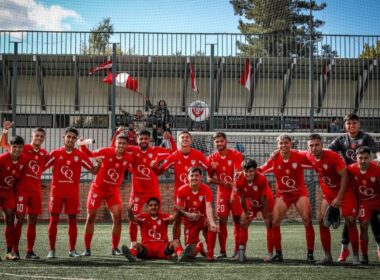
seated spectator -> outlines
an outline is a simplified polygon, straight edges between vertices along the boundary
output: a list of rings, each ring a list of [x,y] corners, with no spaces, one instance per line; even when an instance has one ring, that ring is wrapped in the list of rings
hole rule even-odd
[[[157,146],[161,146],[166,148],[170,148],[170,141],[167,140],[170,139],[171,131],[169,124],[166,124],[166,127],[164,128],[160,125],[155,125],[154,123],[153,128],[152,134],[154,145]]]
[[[130,123],[133,122],[134,127],[135,131],[138,131],[145,128],[146,126],[147,118],[140,109],[136,110],[135,114],[132,119],[132,117],[131,114],[126,111],[121,105],[119,108],[119,109],[124,115],[124,119],[126,120],[130,120],[126,123]],[[124,123],[121,125],[125,125]]]
[[[150,117],[151,115],[153,118],[153,124],[158,125],[156,126],[160,125],[163,129],[168,124],[170,124],[171,120],[171,116],[169,110],[165,101],[163,100],[159,100],[157,104],[158,105],[153,105],[149,99],[147,99],[146,102],[147,106],[151,109]]]

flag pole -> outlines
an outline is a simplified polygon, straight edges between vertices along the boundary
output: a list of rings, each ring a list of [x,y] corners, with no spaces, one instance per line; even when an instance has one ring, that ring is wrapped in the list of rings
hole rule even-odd
[[[115,76],[116,70],[116,43],[113,43],[112,46],[112,78],[111,97],[111,128],[112,134],[113,136],[116,130],[116,117],[115,113],[116,107],[115,109],[116,103],[116,87],[115,80],[116,74]]]

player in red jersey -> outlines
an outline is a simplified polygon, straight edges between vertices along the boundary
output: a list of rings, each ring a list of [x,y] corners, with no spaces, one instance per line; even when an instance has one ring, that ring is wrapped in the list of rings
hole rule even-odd
[[[130,202],[132,206],[133,213],[136,215],[141,212],[142,208],[149,198],[154,197],[161,199],[159,187],[158,176],[155,166],[157,162],[161,161],[169,155],[172,150],[167,149],[160,147],[153,147],[149,146],[151,133],[147,130],[144,129],[139,131],[138,136],[138,146],[128,146],[127,151],[131,153],[134,159],[132,167],[132,188],[130,198]],[[132,221],[129,225],[129,232],[131,243],[131,247],[137,241],[138,225]],[[177,149],[173,137],[169,134],[173,149]],[[115,134],[112,144],[113,145],[118,134],[120,134],[122,130],[120,127]]]
[[[273,172],[276,180],[276,197],[273,212],[273,216],[272,220],[273,226],[273,234],[274,246],[276,250],[276,254],[272,260],[275,261],[283,261],[281,243],[280,224],[289,207],[293,204],[301,217],[305,226],[306,233],[307,249],[308,250],[307,257],[307,262],[314,262],[314,247],[315,235],[314,228],[312,223],[311,206],[306,187],[304,183],[304,175],[303,173],[306,161],[304,156],[295,150],[291,150],[292,142],[289,135],[283,134],[277,138],[277,146],[279,150],[278,154],[270,158],[264,165],[260,167],[258,171],[262,171],[266,173]]]
[[[177,209],[184,217],[185,241],[186,247],[182,256],[180,256],[180,260],[189,257],[195,257],[199,252],[198,247],[199,241],[200,243],[199,234],[201,231],[206,232],[207,240],[207,258],[210,262],[214,260],[214,250],[216,238],[216,234],[218,227],[215,222],[212,205],[213,197],[212,191],[208,185],[202,183],[202,169],[198,167],[190,167],[188,170],[188,179],[189,183],[182,186],[177,193]]]
[[[22,233],[22,227],[25,221],[26,214],[28,214],[28,224],[26,234],[27,246],[25,258],[28,259],[40,259],[33,251],[33,249],[36,237],[36,225],[38,215],[42,214],[42,202],[41,177],[48,154],[46,150],[41,147],[47,134],[43,128],[37,128],[33,130],[32,135],[31,144],[24,145],[23,154],[27,161],[24,170],[15,187],[16,207],[16,218],[13,251],[15,255],[19,258],[19,250],[18,246]],[[8,134],[8,130],[12,127],[14,123],[9,121],[4,121],[3,126],[3,132],[1,136],[1,146],[6,149],[11,148],[7,142]]]
[[[45,166],[45,170],[53,166],[50,200],[49,208],[50,212],[50,221],[48,229],[48,234],[50,246],[50,250],[47,257],[49,259],[55,258],[55,249],[59,216],[63,208],[68,216],[68,227],[69,245],[70,249],[69,254],[70,257],[79,257],[80,255],[76,252],[75,247],[77,239],[77,214],[79,214],[79,189],[81,170],[82,166],[93,174],[96,174],[99,166],[94,167],[88,156],[74,147],[79,134],[76,128],[70,127],[65,130],[64,141],[64,146],[55,150],[50,153],[50,157]]]
[[[241,227],[239,233],[239,245],[238,260],[242,262],[246,260],[245,252],[248,239],[248,228],[253,219],[261,212],[267,229],[267,244],[268,256],[263,260],[268,261],[273,258],[273,240],[271,219],[274,203],[273,193],[265,176],[257,172],[256,173],[257,163],[254,159],[248,159],[243,161],[242,166],[244,172],[238,176],[235,183],[237,192],[240,197],[242,207],[241,222]]]
[[[19,136],[12,136],[10,143],[10,151],[0,155],[0,206],[3,210],[5,221],[5,234],[7,250],[5,257],[6,260],[16,260],[21,259],[16,255],[12,251],[14,240],[14,214],[16,206],[16,203],[14,191],[16,181],[21,175],[27,162],[25,158],[22,155],[24,144],[23,138]]]
[[[239,244],[238,240],[240,224],[240,217],[242,213],[242,210],[239,197],[234,188],[233,179],[237,171],[240,171],[243,158],[242,154],[235,150],[227,148],[227,135],[223,132],[218,132],[213,135],[214,146],[217,151],[210,155],[208,159],[210,166],[208,170],[208,182],[217,185],[217,212],[219,219],[219,231],[218,236],[220,248],[220,252],[217,258],[223,258],[227,257],[226,253],[227,229],[227,225],[229,213],[231,212],[233,218],[234,232],[234,254],[233,259],[237,255]]]
[[[323,198],[320,206],[318,218],[321,242],[325,253],[325,258],[319,263],[326,265],[332,264],[333,260],[331,254],[331,239],[329,227],[325,226],[323,221],[328,206],[330,205],[337,208],[341,208],[343,217],[345,217],[346,223],[349,229],[349,234],[351,238],[353,253],[353,264],[356,265],[360,264],[358,254],[358,231],[356,225],[356,198],[352,188],[347,186],[348,178],[345,163],[339,155],[334,151],[323,149],[322,137],[318,134],[310,134],[307,141],[308,151],[304,154],[313,167],[318,176],[320,186],[323,194]]]
[[[188,171],[190,167],[195,167],[199,166],[207,171],[209,164],[206,158],[203,153],[191,147],[192,143],[192,136],[188,131],[184,131],[179,134],[179,142],[180,146],[178,150],[172,153],[163,163],[158,169],[158,172],[161,173],[173,166],[175,175],[174,182],[174,204],[177,200],[177,194],[180,187],[188,183]],[[177,219],[175,221],[173,225],[173,239],[180,239],[181,233],[181,227],[182,219],[181,215],[177,215]]]
[[[350,182],[357,194],[359,207],[358,208],[358,217],[360,224],[360,247],[362,254],[361,263],[368,264],[368,228],[372,213],[375,211],[380,211],[380,167],[375,162],[371,162],[371,151],[369,147],[365,146],[362,146],[356,149],[356,155],[357,163],[350,164],[347,169],[350,177]]]
[[[91,256],[91,243],[94,232],[94,228],[96,216],[103,200],[105,201],[108,210],[111,214],[113,222],[112,233],[112,255],[122,255],[120,249],[118,249],[121,235],[122,225],[122,201],[120,195],[120,189],[124,176],[126,170],[131,168],[133,161],[133,157],[129,154],[125,152],[128,144],[128,136],[121,134],[116,137],[115,147],[102,148],[94,152],[89,151],[85,145],[80,146],[82,151],[90,157],[96,157],[102,159],[100,168],[90,187],[87,203],[87,216],[84,235],[85,251],[81,254],[84,256]]]
[[[123,255],[131,262],[136,261],[136,258],[145,259],[169,259],[174,252],[178,256],[182,256],[183,249],[178,239],[176,239],[169,241],[168,236],[168,225],[174,221],[174,217],[167,213],[162,213],[160,210],[160,201],[157,197],[148,198],[147,205],[147,213],[141,213],[136,216],[133,213],[131,207],[128,208],[129,218],[139,225],[141,234],[141,243],[135,243],[130,250],[126,245],[122,246]]]

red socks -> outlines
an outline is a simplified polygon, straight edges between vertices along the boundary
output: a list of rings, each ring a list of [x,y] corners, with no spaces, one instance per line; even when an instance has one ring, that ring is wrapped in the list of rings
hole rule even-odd
[[[234,252],[238,252],[239,248],[239,237],[240,227],[240,223],[233,223],[234,229]]]
[[[85,249],[91,249],[91,245],[93,234],[91,233],[85,233],[84,236],[84,241]]]
[[[309,224],[305,226],[306,234],[307,249],[311,251],[313,251],[314,250],[315,236],[314,228],[312,223],[310,222]]]
[[[116,234],[118,235],[112,235],[112,247],[113,249],[117,249],[119,247],[120,237],[121,239],[121,234]]]
[[[273,244],[276,251],[282,251],[281,242],[281,235],[280,226],[274,226],[272,227],[273,235]]]
[[[331,236],[329,228],[326,227],[322,225],[322,227],[320,224],[319,228],[320,234],[320,238],[321,242],[324,252],[331,252]]]
[[[27,252],[29,252],[33,251],[34,243],[35,245],[36,235],[36,224],[28,224],[27,227],[26,237],[27,241]]]
[[[68,221],[69,224],[68,227],[69,243],[70,251],[74,250],[75,248],[76,243],[77,239],[77,231],[78,233],[77,226],[77,219],[75,218],[69,218]]]
[[[244,247],[245,249],[247,244],[248,238],[248,227],[240,227],[239,234],[239,245],[243,245]]]
[[[131,242],[135,242],[137,241],[138,225],[134,222],[131,221],[129,225],[129,230],[130,240]]]
[[[56,240],[57,236],[57,228],[59,220],[59,216],[51,215],[50,217],[50,221],[48,229],[48,236],[51,250],[55,251]]]
[[[214,258],[214,251],[217,235],[217,233],[210,230],[208,230],[207,235],[207,254],[208,258]]]
[[[18,223],[15,223],[14,229],[13,252],[18,252],[19,250],[19,242],[21,237],[22,231],[22,224]]]
[[[221,223],[219,225],[219,231],[218,235],[220,250],[220,252],[225,253],[226,251],[226,242],[228,234],[227,229],[227,224]]]

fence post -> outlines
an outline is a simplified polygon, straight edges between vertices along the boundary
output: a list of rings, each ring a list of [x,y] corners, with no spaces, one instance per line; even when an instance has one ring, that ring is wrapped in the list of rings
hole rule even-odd
[[[310,39],[309,46],[309,85],[310,105],[310,132],[314,132],[314,95],[313,74],[313,53],[314,49],[313,34],[313,28],[312,5],[312,1],[310,0],[309,3],[310,16],[309,23],[309,28],[310,36],[309,41]]]
[[[16,119],[16,115],[17,95],[17,67],[18,63],[17,59],[18,55],[18,46],[19,42],[13,42],[14,44],[13,66],[12,81],[12,121],[16,123],[12,126],[12,135],[16,135],[16,126],[17,124]]]
[[[112,136],[113,136],[116,130],[116,120],[115,111],[116,103],[115,105],[116,99],[116,87],[115,83],[116,75],[116,43],[113,43],[112,46],[112,78],[111,97],[111,124]]]
[[[210,115],[209,119],[210,123],[209,130],[212,131],[213,131],[215,126],[214,123],[214,111],[215,105],[214,86],[214,52],[215,44],[210,44],[211,49],[210,54],[210,76],[209,74],[210,82]]]

